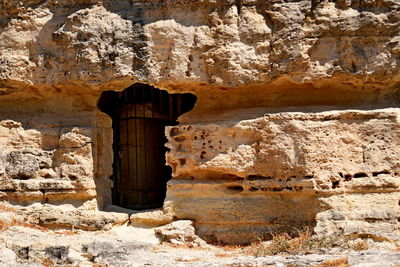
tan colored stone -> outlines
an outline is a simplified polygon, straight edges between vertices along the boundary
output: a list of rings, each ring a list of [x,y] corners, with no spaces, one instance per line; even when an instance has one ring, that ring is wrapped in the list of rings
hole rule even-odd
[[[57,227],[78,227],[91,230],[104,229],[126,221],[128,215],[97,212],[111,202],[113,143],[111,118],[100,112],[96,102],[105,90],[121,90],[138,81],[174,92],[193,92],[197,97],[195,109],[179,118],[181,124],[167,129],[169,151],[167,159],[175,178],[170,181],[163,213],[159,211],[134,215],[133,222],[168,221],[173,218],[194,220],[198,234],[210,240],[228,243],[244,243],[256,240],[258,236],[309,225],[319,233],[340,234],[371,233],[395,240],[398,232],[399,157],[399,88],[400,74],[399,1],[305,1],[159,1],[147,0],[141,1],[25,1],[9,0],[0,2],[0,197],[28,214],[34,222]]]
[[[171,223],[167,225],[156,228],[155,231],[156,236],[163,242],[168,242],[177,245],[187,245],[195,247],[201,246],[200,247],[206,246],[206,242],[197,236],[194,229],[193,222],[189,220],[180,220]]]
[[[167,155],[168,163],[172,166],[174,179],[168,183],[167,202],[176,218],[189,218],[195,221],[197,233],[206,239],[224,243],[246,243],[271,232],[290,231],[290,229],[317,225],[318,233],[335,231],[334,234],[367,233],[379,232],[397,241],[399,209],[397,201],[381,201],[380,198],[388,200],[398,195],[399,189],[399,139],[399,108],[389,108],[380,110],[368,111],[355,110],[349,111],[335,111],[303,113],[299,112],[288,112],[268,113],[261,117],[249,120],[234,120],[235,112],[231,113],[229,124],[218,123],[218,121],[169,127],[167,131],[170,151]],[[340,201],[336,205],[333,197],[355,199],[362,196],[357,210],[345,211],[348,206]],[[339,223],[333,218],[322,215],[333,213],[341,217]],[[332,196],[331,207],[327,206],[323,200],[327,196]],[[375,230],[382,226],[382,231]]]
[[[61,228],[74,229],[80,229],[92,231],[95,230],[107,230],[116,225],[121,225],[125,223],[129,220],[128,214],[111,212],[102,212],[94,210],[82,209],[75,209],[74,207],[45,205],[43,207],[39,206],[29,207],[22,211],[32,224],[33,223],[38,224],[42,226],[57,229]]]
[[[130,223],[135,226],[139,226],[156,227],[170,223],[174,220],[172,214],[168,213],[161,209],[157,209],[155,210],[149,210],[149,211],[133,213],[130,217]]]

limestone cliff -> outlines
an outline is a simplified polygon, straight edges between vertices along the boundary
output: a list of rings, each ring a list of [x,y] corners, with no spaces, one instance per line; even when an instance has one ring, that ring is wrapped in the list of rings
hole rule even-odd
[[[396,0],[235,0],[118,1],[62,0],[7,0],[0,3],[0,196],[6,202],[25,207],[39,202],[45,212],[49,206],[65,204],[71,211],[103,209],[111,201],[112,127],[110,118],[99,110],[97,101],[104,90],[119,91],[138,81],[172,92],[191,92],[197,96],[196,105],[192,111],[180,117],[180,125],[166,129],[170,151],[167,155],[168,164],[173,168],[173,178],[169,183],[165,208],[170,217],[194,220],[198,233],[209,240],[231,243],[254,241],[255,236],[311,225],[316,233],[378,235],[389,240],[399,240],[400,123],[399,119],[400,75],[400,2]],[[48,215],[38,211],[39,223]],[[72,222],[67,221],[58,222],[59,227]]]

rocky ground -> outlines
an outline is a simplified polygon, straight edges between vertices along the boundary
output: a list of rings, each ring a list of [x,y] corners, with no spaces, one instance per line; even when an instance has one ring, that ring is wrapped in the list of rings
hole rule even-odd
[[[393,245],[382,243],[360,251],[352,249],[344,250],[337,247],[310,254],[299,252],[290,254],[286,253],[270,256],[266,255],[269,242],[240,247],[213,245],[206,244],[194,234],[194,230],[190,221],[179,221],[161,228],[141,228],[126,225],[115,227],[107,231],[97,231],[91,232],[79,230],[50,230],[36,226],[21,223],[2,227],[0,234],[0,266],[400,266],[400,251]]]

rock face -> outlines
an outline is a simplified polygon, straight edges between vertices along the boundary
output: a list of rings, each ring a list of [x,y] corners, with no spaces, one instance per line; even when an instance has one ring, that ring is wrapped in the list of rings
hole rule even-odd
[[[340,234],[360,234],[366,231],[370,233],[378,232],[388,238],[397,239],[400,211],[398,206],[399,192],[399,143],[400,132],[398,107],[372,111],[330,111],[315,113],[287,112],[268,114],[256,119],[235,121],[235,111],[229,125],[216,122],[198,125],[184,125],[169,128],[169,146],[171,150],[167,156],[169,164],[173,167],[175,180],[170,181],[167,198],[179,218],[195,218],[199,232],[211,239],[233,242],[242,241],[264,233],[286,231],[302,225],[315,225],[315,231],[319,233]],[[241,236],[234,230],[240,228]]]
[[[131,77],[153,83],[202,82],[227,86],[245,85],[268,82],[280,76],[284,76],[295,81],[311,81],[343,74],[360,83],[386,83],[398,76],[398,62],[400,47],[398,32],[399,18],[399,3],[393,0],[309,1],[260,1],[248,0],[234,1],[230,0],[218,1],[92,1],[88,0],[70,1],[32,1],[20,2],[12,0],[2,3],[1,44],[0,48],[2,67],[0,77],[38,84],[56,84],[73,80],[102,83],[125,77]]]
[[[400,2],[396,0],[259,1],[255,0],[193,1],[140,1],[42,0],[22,1],[10,0],[0,2],[0,199],[37,223],[49,226],[76,225],[88,230],[104,229],[127,221],[129,217],[98,212],[112,202],[113,127],[111,118],[99,110],[98,101],[104,91],[120,91],[137,82],[149,84],[171,93],[188,92],[198,96],[194,109],[179,118],[179,124],[166,129],[169,151],[166,158],[173,171],[173,179],[169,181],[164,210],[153,212],[159,219],[152,219],[152,212],[131,217],[131,223],[157,222],[178,219],[193,219],[197,233],[206,240],[227,243],[245,243],[274,233],[309,226],[318,234],[357,235],[399,241],[400,126],[399,122],[400,72]]]

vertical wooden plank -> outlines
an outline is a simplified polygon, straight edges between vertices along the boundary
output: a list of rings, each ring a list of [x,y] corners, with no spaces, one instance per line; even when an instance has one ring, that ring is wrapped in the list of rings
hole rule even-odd
[[[122,191],[124,191],[127,187],[129,184],[129,179],[125,179],[128,177],[129,177],[129,158],[128,154],[129,152],[128,147],[124,146],[120,146],[120,156],[119,154],[121,165],[121,178],[119,182],[119,189]]]
[[[163,91],[152,91],[147,95],[145,90],[155,90],[145,86],[134,86],[122,94],[124,101],[124,105],[120,109],[119,117],[121,122],[118,123],[119,129],[118,147],[121,149],[120,173],[120,187],[121,205],[128,208],[140,209],[161,206],[165,197],[166,189],[166,183],[170,176],[170,171],[165,164],[165,154],[166,150],[165,146],[166,138],[164,132],[164,128],[166,124],[170,124],[175,122],[175,117],[180,114],[182,109],[180,96],[175,97]],[[148,97],[152,97],[150,103]],[[130,119],[126,119],[129,115]]]
[[[128,140],[127,135],[128,132],[127,127],[127,120],[120,120],[119,125],[120,125],[120,129],[119,136],[120,136],[119,140],[119,144],[124,145],[128,144]]]
[[[141,167],[139,167],[140,179],[140,189],[146,189],[142,186],[145,184],[141,183],[145,180],[146,171],[144,167],[145,167],[145,148],[146,150],[145,142],[144,129],[146,120],[144,119],[137,119],[138,127],[136,134],[137,134],[138,146],[137,144],[138,150],[138,157],[139,163],[137,164]]]

